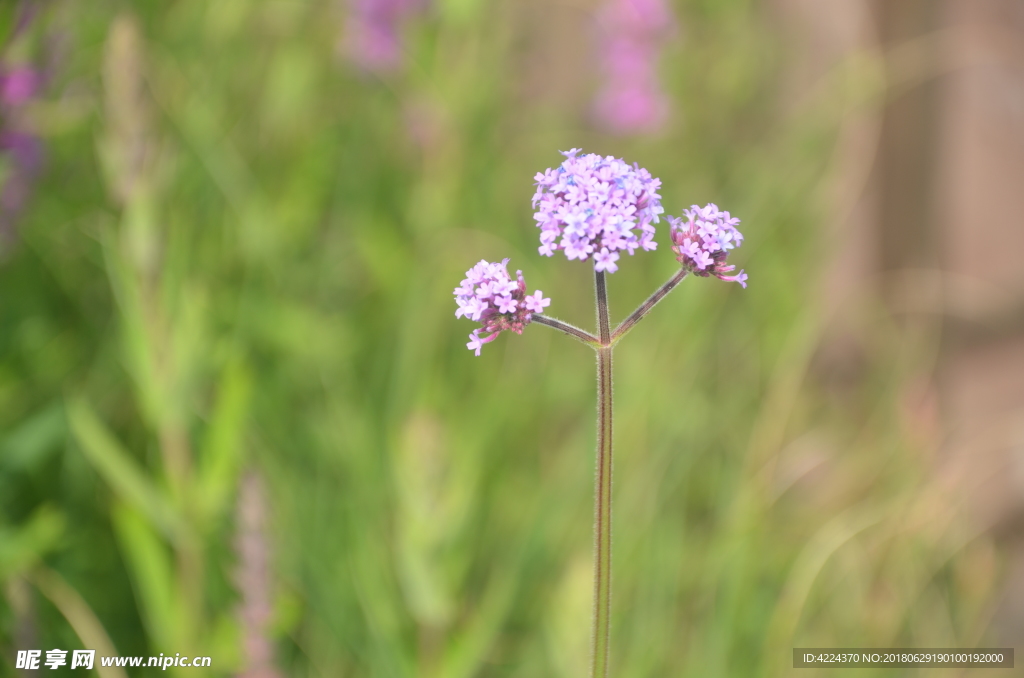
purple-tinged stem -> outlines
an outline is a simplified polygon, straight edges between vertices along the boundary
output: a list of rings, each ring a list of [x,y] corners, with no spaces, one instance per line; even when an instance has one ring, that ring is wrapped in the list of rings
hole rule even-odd
[[[681,269],[658,289],[615,329],[611,336],[611,345],[615,344],[634,326],[649,313],[651,309],[679,284],[689,274],[685,269]]]
[[[596,347],[600,343],[597,337],[594,336],[582,329],[560,320],[539,314],[533,312],[531,322],[537,323],[548,326],[561,331],[586,344]]]
[[[594,548],[595,552],[594,581],[594,609],[592,637],[592,678],[606,678],[608,674],[610,637],[611,584],[612,472],[612,424],[613,420],[612,381],[612,349],[607,295],[604,272],[595,271],[595,284],[598,328],[600,344],[597,348],[598,411],[597,442],[595,485],[595,507]]]
[[[235,542],[238,563],[235,578],[241,600],[237,612],[245,664],[244,670],[238,674],[239,678],[280,678],[280,674],[274,665],[274,646],[270,633],[273,614],[272,591],[273,585],[270,559],[271,547],[267,536],[269,508],[262,478],[253,470],[242,475],[237,503],[237,531]]]

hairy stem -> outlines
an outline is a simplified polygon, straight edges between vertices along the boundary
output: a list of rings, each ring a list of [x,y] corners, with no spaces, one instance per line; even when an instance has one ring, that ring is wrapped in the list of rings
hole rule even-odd
[[[582,329],[560,320],[535,313],[532,316],[531,322],[537,323],[548,326],[563,332],[568,335],[584,343],[595,347],[599,345],[599,339]]]
[[[607,294],[605,275],[604,271],[595,271],[595,286],[598,330],[598,338],[602,346],[609,346],[611,338]]]
[[[597,445],[595,482],[594,577],[594,598],[592,640],[592,678],[606,678],[608,674],[609,656],[611,599],[612,455],[612,350],[607,297],[604,272],[595,272],[596,299],[600,345],[597,350],[598,406]]]
[[[614,330],[611,336],[611,344],[616,343],[649,313],[651,309],[683,280],[689,274],[685,269],[681,269],[657,290]]]

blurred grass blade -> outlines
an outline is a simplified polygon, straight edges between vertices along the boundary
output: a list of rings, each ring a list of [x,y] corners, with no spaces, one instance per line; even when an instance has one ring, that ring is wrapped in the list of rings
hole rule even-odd
[[[43,461],[47,455],[57,449],[57,444],[67,431],[62,404],[58,402],[54,402],[29,418],[8,434],[0,442],[0,468],[11,470],[18,470],[31,468]]]
[[[775,608],[766,636],[765,652],[771,652],[778,648],[791,647],[799,622],[816,580],[828,561],[837,551],[860,533],[884,520],[885,512],[879,507],[854,506],[837,516],[822,527],[807,544],[796,559]]]
[[[156,361],[154,357],[155,349],[148,333],[143,295],[138,277],[134,274],[122,253],[113,231],[108,231],[102,238],[104,260],[112,291],[121,311],[120,316],[123,358],[135,382],[140,406],[147,422],[157,427],[169,409],[155,369]],[[125,229],[130,221],[142,219],[145,211],[140,207],[124,215]]]
[[[128,453],[100,421],[89,406],[82,399],[73,399],[68,402],[67,409],[70,426],[85,455],[97,471],[117,494],[125,501],[134,506],[168,537],[176,540],[182,537],[186,529],[182,520],[163,495],[147,478]]]
[[[178,601],[169,551],[140,512],[128,505],[119,503],[112,510],[113,523],[129,570],[148,633],[158,647],[166,651],[181,646],[177,641],[177,633],[187,631],[181,628]]]
[[[100,142],[99,155],[113,193],[122,204],[128,203],[135,195],[146,178],[145,163],[148,159],[150,128],[150,114],[147,107],[143,73],[145,68],[142,31],[137,20],[129,13],[121,13],[111,23],[104,50],[103,69],[105,135]]]
[[[118,652],[102,624],[88,604],[76,590],[71,586],[56,572],[44,566],[39,566],[27,577],[45,597],[49,599],[65,618],[81,641],[83,647],[94,650],[101,656],[118,656]],[[94,665],[101,678],[127,678],[127,673],[120,667],[105,667],[97,660]]]
[[[49,504],[45,504],[35,510],[22,526],[0,528],[0,581],[30,568],[41,556],[54,548],[65,531],[65,516]]]
[[[396,588],[387,567],[381,565],[388,562],[387,548],[380,536],[384,531],[374,531],[364,524],[356,546],[350,550],[349,561],[353,588],[366,620],[371,642],[366,650],[374,665],[385,675],[397,678],[411,678],[417,674],[413,662],[402,641],[402,621]]]
[[[497,639],[515,601],[518,581],[522,574],[518,568],[513,567],[496,575],[496,581],[489,587],[477,612],[455,636],[444,657],[442,669],[439,673],[439,678],[471,678],[478,675],[483,664]]]
[[[242,362],[234,359],[224,369],[217,400],[201,449],[200,468],[201,498],[205,515],[209,518],[222,510],[237,477],[241,454],[241,447],[245,426],[251,389],[251,376]]]

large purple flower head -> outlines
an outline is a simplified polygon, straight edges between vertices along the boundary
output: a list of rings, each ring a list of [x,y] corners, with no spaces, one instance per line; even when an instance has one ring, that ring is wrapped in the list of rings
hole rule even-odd
[[[682,266],[697,276],[705,277],[713,275],[723,280],[739,282],[745,289],[747,276],[742,269],[737,275],[726,275],[734,270],[735,266],[726,264],[727,252],[742,244],[743,236],[736,227],[741,221],[737,218],[731,217],[729,212],[719,211],[715,204],[708,204],[703,209],[694,204],[689,210],[684,210],[685,219],[669,217],[671,237],[673,244],[672,248]]]
[[[509,330],[521,335],[524,327],[532,321],[532,313],[539,313],[550,304],[550,299],[543,298],[541,291],[537,290],[531,295],[527,295],[525,282],[521,271],[517,271],[516,280],[511,279],[507,270],[508,258],[499,263],[492,263],[482,260],[467,272],[466,277],[454,292],[458,308],[455,313],[456,317],[464,316],[483,325],[474,331],[467,346],[479,357],[481,347],[497,338],[501,331]],[[486,337],[480,338],[480,332],[488,333]]]
[[[620,251],[626,250],[632,255],[636,249],[655,250],[658,244],[652,240],[663,210],[657,190],[662,183],[646,170],[609,156],[605,157],[595,154],[578,155],[579,148],[562,153],[567,158],[560,166],[535,175],[537,190],[533,198],[535,218],[541,231],[539,253],[551,257],[556,250],[564,250],[568,259],[585,260],[593,256],[596,271],[616,272]]]

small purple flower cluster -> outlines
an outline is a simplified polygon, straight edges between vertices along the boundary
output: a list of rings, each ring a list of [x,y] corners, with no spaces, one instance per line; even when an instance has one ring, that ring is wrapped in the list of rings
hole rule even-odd
[[[683,267],[698,276],[705,277],[712,275],[722,280],[739,282],[745,289],[747,276],[742,269],[737,275],[726,275],[734,270],[735,266],[726,264],[728,251],[742,244],[743,236],[736,227],[741,221],[737,218],[732,218],[728,212],[719,211],[715,204],[708,204],[703,209],[694,204],[689,210],[683,210],[687,219],[669,217],[672,248]]]
[[[479,356],[481,347],[497,338],[501,331],[508,330],[521,334],[524,327],[531,322],[532,313],[539,313],[550,304],[550,298],[543,298],[541,290],[537,290],[531,295],[527,295],[525,282],[521,271],[517,271],[515,282],[510,277],[507,270],[508,258],[499,263],[492,263],[482,260],[467,272],[466,277],[454,291],[455,298],[458,308],[455,313],[457,318],[464,316],[483,325],[471,333],[467,348]],[[480,338],[480,332],[489,333],[486,337]]]
[[[365,69],[379,71],[395,70],[401,63],[401,47],[399,33],[402,21],[409,15],[418,10],[425,4],[425,0],[353,0],[351,14],[348,20],[348,45],[351,56],[355,62]]]
[[[592,154],[577,157],[579,148],[562,153],[567,159],[558,167],[535,175],[537,189],[533,199],[535,218],[541,231],[539,253],[551,257],[556,250],[564,250],[568,259],[586,260],[593,255],[596,271],[617,272],[618,252],[626,250],[632,255],[636,249],[653,250],[658,246],[653,239],[656,224],[664,211],[657,191],[662,183],[636,164],[631,166],[619,159]]]
[[[674,26],[672,15],[664,0],[608,0],[597,17],[607,34],[601,41],[601,58],[603,63],[604,83],[596,98],[595,109],[599,121],[612,131],[620,133],[644,132],[656,130],[666,119],[669,107],[667,98],[661,88],[656,70],[659,50]]]

